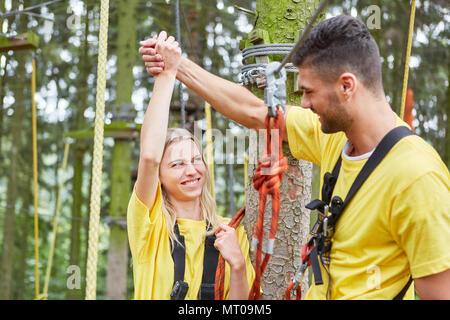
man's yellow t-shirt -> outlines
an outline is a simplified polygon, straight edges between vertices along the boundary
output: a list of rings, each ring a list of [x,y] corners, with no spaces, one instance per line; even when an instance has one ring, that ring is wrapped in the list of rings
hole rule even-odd
[[[450,173],[435,150],[417,135],[405,137],[395,145],[364,183],[348,205],[337,223],[331,250],[329,299],[392,299],[398,294],[408,281],[409,277],[418,278],[441,272],[450,268]],[[332,171],[342,153],[342,167],[332,196],[338,195],[344,199],[356,177],[371,154],[351,158],[342,152],[347,141],[345,133],[325,134],[321,131],[319,118],[310,111],[297,107],[292,107],[287,115],[286,124],[290,149],[294,157],[311,161],[321,167],[321,188],[324,174]],[[313,280],[305,299],[326,299],[328,277],[322,268],[323,285],[315,285]],[[413,299],[415,294],[411,285],[404,299]],[[408,125],[397,117],[397,126]]]
[[[174,265],[171,253],[171,246],[165,216],[162,211],[162,198],[160,186],[158,186],[157,196],[153,208],[148,208],[139,200],[134,190],[129,202],[127,217],[127,224],[129,241],[133,262],[134,288],[134,299],[157,300],[170,300],[170,294],[173,288],[174,276]],[[206,230],[206,222],[187,219],[177,219],[180,234],[184,236],[186,249],[185,272],[184,280],[190,285],[185,300],[198,300],[198,294],[202,279],[203,271],[204,245],[204,237],[202,237]],[[237,229],[238,240],[246,262],[247,277],[250,289],[255,275],[249,255],[249,243],[244,228],[240,225]],[[225,262],[225,275],[224,298],[228,299],[229,292],[230,270],[229,264]],[[227,223],[224,218],[222,223]]]

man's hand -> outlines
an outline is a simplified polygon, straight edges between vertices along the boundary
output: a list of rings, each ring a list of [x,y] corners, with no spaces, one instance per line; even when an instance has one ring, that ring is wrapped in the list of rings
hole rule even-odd
[[[159,36],[156,40],[155,48],[162,60],[164,64],[164,67],[159,74],[163,74],[168,73],[176,75],[177,69],[180,63],[181,54],[181,50],[177,41],[171,36],[167,38],[167,35],[165,31],[162,31]]]
[[[140,42],[141,47],[140,47],[139,51],[145,64],[147,72],[152,76],[156,76],[162,72],[165,67],[165,64],[162,56],[157,51],[156,47],[158,40],[162,40],[162,39],[166,40],[167,34],[164,30],[158,35]]]

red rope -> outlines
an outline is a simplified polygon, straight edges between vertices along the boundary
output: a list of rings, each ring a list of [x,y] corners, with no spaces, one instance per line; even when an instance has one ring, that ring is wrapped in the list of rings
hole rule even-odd
[[[215,284],[215,300],[223,300],[224,289],[225,269],[225,262],[224,258],[220,255],[216,271]],[[244,207],[239,210],[231,220],[228,225],[236,229],[239,225],[245,214],[245,207]]]
[[[266,124],[265,147],[264,154],[260,161],[253,177],[254,188],[259,191],[259,212],[253,238],[252,246],[256,245],[255,268],[255,278],[249,294],[249,300],[256,300],[260,298],[261,277],[273,252],[274,243],[278,225],[280,206],[280,194],[279,189],[284,173],[288,169],[287,158],[283,156],[282,145],[282,133],[284,129],[284,115],[281,110],[277,110],[277,116],[274,120],[274,132],[270,128],[270,116],[266,117],[265,126]],[[264,217],[268,195],[271,195],[272,201],[271,223],[270,227],[269,238],[267,242],[268,248],[263,260],[262,259],[262,246]],[[278,140],[272,140],[272,133],[278,134]]]
[[[308,245],[308,242],[303,245],[301,250],[302,264],[300,268],[300,271],[297,271],[292,282],[287,286],[285,293],[285,300],[290,300],[291,298],[291,294],[292,290],[296,285],[296,300],[300,300],[302,295],[301,288],[301,282],[302,280],[307,267],[311,265],[310,253],[314,249],[314,245]],[[296,276],[300,277],[296,280],[295,278]],[[297,272],[301,272],[298,275]]]
[[[285,300],[290,300],[291,296],[291,292],[296,283],[292,282],[288,285],[288,286],[285,292]],[[299,283],[296,288],[296,300],[301,300],[301,294],[302,294],[301,290],[301,286]]]
[[[277,230],[280,210],[280,194],[279,189],[284,173],[288,169],[287,158],[283,156],[282,145],[282,133],[284,129],[284,115],[281,110],[277,110],[277,116],[274,120],[274,129],[277,134],[279,139],[272,141],[272,132],[270,128],[270,117],[267,115],[265,123],[267,132],[265,138],[264,154],[258,163],[258,166],[253,177],[254,188],[259,191],[259,212],[254,234],[254,238],[257,242],[257,248],[255,260],[255,278],[249,294],[249,299],[259,299],[260,295],[261,278],[273,251],[273,247]],[[264,216],[268,194],[272,196],[272,213],[267,252],[262,261],[262,244]],[[225,271],[225,260],[220,255],[216,272],[215,285],[215,300],[223,300]],[[233,217],[229,224],[232,228],[237,228],[245,214],[245,206]],[[273,150],[275,154],[271,154]]]

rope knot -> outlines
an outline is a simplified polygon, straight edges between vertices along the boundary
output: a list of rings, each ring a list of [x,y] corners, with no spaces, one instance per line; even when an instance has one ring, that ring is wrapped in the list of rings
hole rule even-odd
[[[254,187],[259,192],[266,195],[270,194],[273,195],[277,191],[278,191],[282,181],[284,173],[288,167],[288,162],[286,156],[279,157],[279,155],[266,155],[261,158],[258,162],[258,166],[253,177],[253,181]]]

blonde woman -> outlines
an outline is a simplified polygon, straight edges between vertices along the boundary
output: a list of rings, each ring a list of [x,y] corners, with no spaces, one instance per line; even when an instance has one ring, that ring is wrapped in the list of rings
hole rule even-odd
[[[153,93],[147,109],[141,131],[140,142],[140,154],[137,180],[128,206],[128,233],[133,262],[135,299],[212,299],[214,295],[214,284],[210,274],[215,273],[219,251],[226,263],[224,299],[247,299],[254,275],[248,252],[249,245],[244,229],[240,226],[236,230],[227,226],[225,220],[215,214],[215,204],[209,190],[211,179],[202,152],[200,142],[185,129],[167,129],[169,108],[177,71],[181,56],[181,51],[173,37],[169,37],[166,41],[160,40],[155,48],[163,58],[166,68],[156,77]],[[209,248],[205,233],[209,230],[215,230],[215,238]],[[208,272],[210,280],[205,279]]]

